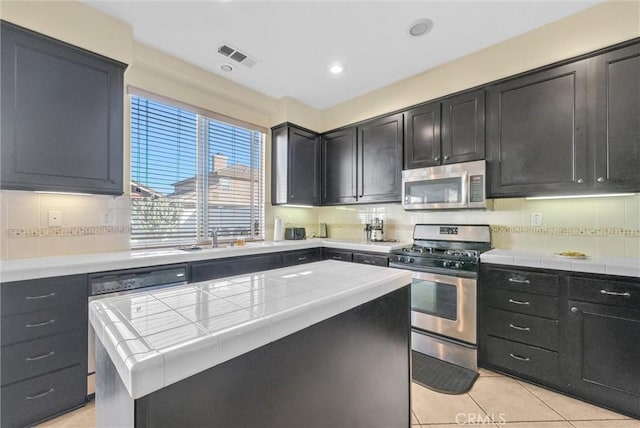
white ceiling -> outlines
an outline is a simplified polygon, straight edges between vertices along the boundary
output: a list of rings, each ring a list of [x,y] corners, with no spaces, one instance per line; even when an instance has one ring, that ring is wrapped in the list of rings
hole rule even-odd
[[[142,1],[105,1],[83,0],[87,4],[128,23],[133,27],[136,40],[274,98],[289,96],[315,108],[323,109],[406,78],[592,6],[603,0],[539,1],[314,1]],[[226,43],[258,59],[259,63],[251,68],[235,63],[216,52],[221,43]],[[435,24],[433,30],[425,36],[414,39],[408,35],[409,25],[421,18],[431,18]],[[343,63],[345,71],[340,75],[331,75],[327,69],[335,62]],[[219,67],[224,63],[234,64],[233,72],[222,72]]]

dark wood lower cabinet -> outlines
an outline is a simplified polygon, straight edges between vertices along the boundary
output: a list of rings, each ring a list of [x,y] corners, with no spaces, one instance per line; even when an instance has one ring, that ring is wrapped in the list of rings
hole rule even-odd
[[[483,265],[481,269],[479,292],[479,365],[530,381],[636,418],[640,418],[640,279],[615,276],[553,271],[527,268],[509,267],[510,273],[527,277],[552,274],[558,277],[557,297],[538,295],[502,289],[504,266]]]

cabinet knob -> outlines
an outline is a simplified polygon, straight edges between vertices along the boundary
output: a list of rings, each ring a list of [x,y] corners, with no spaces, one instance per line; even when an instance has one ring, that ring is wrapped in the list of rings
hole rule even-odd
[[[445,157],[444,155],[444,160],[449,160],[450,158],[450,156],[446,155]]]
[[[577,307],[573,307],[570,309],[571,313],[576,314],[580,311],[579,310]]]
[[[581,178],[580,177],[577,181],[578,184],[580,184],[584,183],[584,180]]]
[[[603,183],[607,180],[603,177],[598,177],[597,180],[597,182],[602,183]]]
[[[438,162],[440,159],[437,155],[435,158],[434,156],[434,161]]]

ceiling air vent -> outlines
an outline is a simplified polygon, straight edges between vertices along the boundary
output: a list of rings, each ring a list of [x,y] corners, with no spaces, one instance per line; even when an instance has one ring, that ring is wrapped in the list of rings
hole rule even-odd
[[[228,45],[229,44],[222,44],[218,49],[218,53],[250,68],[255,65],[258,61],[257,59],[252,57],[245,53],[240,51],[237,49]]]

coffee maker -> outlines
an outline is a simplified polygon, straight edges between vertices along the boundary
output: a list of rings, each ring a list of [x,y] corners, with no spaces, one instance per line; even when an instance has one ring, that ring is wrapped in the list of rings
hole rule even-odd
[[[380,242],[384,241],[384,221],[378,218],[374,218],[370,226],[371,235],[370,239],[374,242]]]

